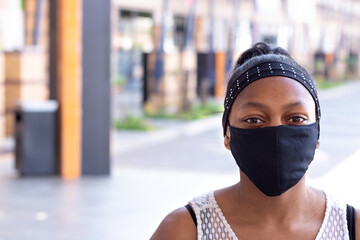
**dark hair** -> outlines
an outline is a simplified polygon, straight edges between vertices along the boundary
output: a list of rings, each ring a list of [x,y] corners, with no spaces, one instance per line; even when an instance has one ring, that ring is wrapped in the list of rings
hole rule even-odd
[[[292,65],[301,70],[307,73],[307,71],[297,63],[295,61],[286,50],[280,47],[276,47],[272,48],[269,44],[262,42],[258,42],[241,54],[237,60],[231,73],[230,72],[230,77],[227,86],[227,93],[229,90],[229,88],[240,74],[246,69],[256,65],[265,60],[263,59],[269,58],[269,60],[276,60],[276,58],[280,58],[282,62]]]
[[[240,66],[250,59],[256,56],[266,55],[267,54],[272,54],[283,55],[291,59],[292,59],[290,55],[287,51],[280,47],[271,48],[271,46],[266,43],[262,42],[259,42],[255,44],[250,48],[241,54],[239,58],[238,58],[236,62],[235,67],[236,68]]]
[[[312,95],[317,106],[317,120],[321,119],[320,118],[320,110],[318,101],[317,96],[316,84],[304,68],[297,63],[295,61],[290,55],[287,51],[280,47],[272,47],[266,43],[260,42],[255,44],[250,48],[241,54],[239,58],[238,58],[230,75],[229,80],[227,85],[226,96],[230,96],[233,100],[232,93],[233,89],[232,88],[236,83],[239,84],[239,77],[250,69],[257,66],[262,63],[267,62],[278,62],[286,64],[294,68],[299,70],[309,77],[307,79],[311,88],[310,90],[307,86],[309,91],[313,91]],[[224,101],[225,110],[223,116],[223,125],[224,135],[225,135],[228,122],[227,121],[228,115],[231,109],[231,102],[227,97]]]

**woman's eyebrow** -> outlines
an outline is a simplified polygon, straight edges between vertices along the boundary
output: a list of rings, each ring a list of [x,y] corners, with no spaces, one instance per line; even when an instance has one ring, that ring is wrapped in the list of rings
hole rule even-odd
[[[240,106],[240,109],[251,108],[255,108],[266,109],[270,108],[268,106],[257,102],[248,102]],[[293,102],[285,105],[284,107],[283,105],[283,109],[287,110],[298,106],[306,106],[306,104],[302,101],[296,101],[298,102]]]
[[[299,106],[299,105],[303,106],[307,105],[305,103],[301,101],[297,101],[297,102],[290,103],[285,105],[285,106],[282,108],[286,110],[289,109]]]
[[[248,102],[246,103],[242,105],[241,105],[240,109],[251,108],[257,108],[264,109],[268,109],[268,106],[265,105],[260,103],[254,102]]]

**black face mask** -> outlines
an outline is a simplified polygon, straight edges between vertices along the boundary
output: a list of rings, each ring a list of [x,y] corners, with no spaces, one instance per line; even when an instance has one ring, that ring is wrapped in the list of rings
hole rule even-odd
[[[319,133],[318,122],[309,125],[293,126],[279,125],[281,126],[250,129],[243,129],[230,126],[230,149],[239,167],[256,186],[261,191],[268,196],[279,196],[297,184],[304,175],[314,156]]]

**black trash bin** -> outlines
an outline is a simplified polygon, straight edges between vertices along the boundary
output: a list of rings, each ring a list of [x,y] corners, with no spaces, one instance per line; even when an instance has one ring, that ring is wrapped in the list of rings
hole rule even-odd
[[[29,176],[34,175],[53,175],[58,173],[57,154],[57,112],[58,106],[57,102],[53,100],[47,101],[19,102],[15,109],[15,160],[15,166],[21,175],[25,175]]]

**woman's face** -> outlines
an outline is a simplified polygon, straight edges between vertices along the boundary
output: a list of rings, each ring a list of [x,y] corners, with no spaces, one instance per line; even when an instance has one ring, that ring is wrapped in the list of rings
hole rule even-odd
[[[274,76],[257,80],[249,85],[239,93],[232,106],[229,118],[230,125],[234,127],[248,129],[284,125],[307,125],[316,121],[315,107],[315,103],[311,95],[305,87],[295,80],[281,76]],[[228,127],[224,141],[225,146],[229,149],[230,134]]]

